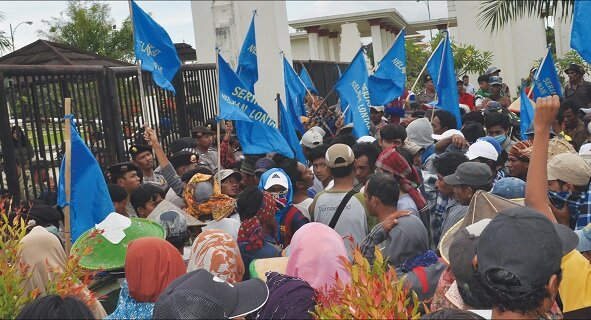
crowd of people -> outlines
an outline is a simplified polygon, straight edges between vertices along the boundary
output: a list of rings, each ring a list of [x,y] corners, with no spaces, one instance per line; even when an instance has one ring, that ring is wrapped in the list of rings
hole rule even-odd
[[[373,265],[377,246],[406,288],[413,291],[428,309],[425,319],[455,318],[530,319],[591,318],[591,148],[589,126],[590,83],[583,80],[583,68],[572,64],[566,71],[569,79],[563,100],[555,96],[537,99],[533,126],[520,139],[518,110],[513,110],[511,97],[498,68],[492,67],[478,78],[478,89],[469,83],[467,75],[457,81],[462,117],[461,130],[450,112],[433,109],[429,105],[436,97],[430,76],[424,77],[424,91],[415,96],[410,92],[387,106],[371,106],[371,136],[354,137],[352,125],[344,125],[337,111],[325,106],[319,97],[307,97],[308,116],[301,119],[305,129],[300,142],[306,160],[305,164],[276,153],[244,156],[234,135],[232,122],[213,122],[193,128],[191,136],[178,139],[164,149],[154,129],[146,127],[142,137],[129,150],[130,161],[111,165],[107,171],[108,190],[116,212],[124,217],[148,219],[161,225],[166,232],[165,239],[146,237],[129,242],[122,266],[96,274],[95,283],[76,297],[42,295],[22,310],[18,318],[107,318],[112,319],[195,318],[312,318],[318,290],[328,290],[338,282],[350,282],[352,275],[344,271],[340,257],[351,259],[356,249]],[[61,216],[52,207],[39,205],[30,210],[32,231],[23,239],[23,259],[35,269],[26,290],[42,289],[48,278],[44,264],[64,264]],[[474,203],[504,198],[509,208],[484,212]],[[89,306],[81,301],[92,291],[99,297],[98,303]]]

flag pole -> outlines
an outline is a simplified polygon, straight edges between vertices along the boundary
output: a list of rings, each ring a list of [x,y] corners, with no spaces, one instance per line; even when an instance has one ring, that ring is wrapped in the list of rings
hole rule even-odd
[[[414,92],[414,89],[418,83],[418,82],[423,74],[429,62],[432,58],[434,54],[445,39],[442,39],[438,45],[432,52],[429,58],[423,67],[417,78],[414,83],[409,92]],[[409,100],[410,95],[406,97],[408,102]]]
[[[64,104],[65,114],[65,140],[64,138],[65,146],[65,191],[66,205],[64,208],[64,225],[65,247],[66,254],[69,255],[71,247],[71,227],[70,223],[71,205],[71,117],[71,98],[65,98]]]
[[[277,103],[277,125],[279,129],[281,125],[281,118],[280,113],[282,110],[281,111],[280,100],[280,95],[278,92],[276,95],[276,99],[275,99]]]
[[[220,87],[220,83],[219,60],[219,48],[217,47],[215,48],[216,54],[216,76],[217,90],[216,109],[217,117],[219,117],[220,113],[219,93]],[[218,172],[222,171],[221,160],[221,141],[220,137],[221,133],[221,126],[224,120],[220,119],[217,119],[216,132],[217,130],[217,146],[218,150],[217,155],[217,162]],[[219,184],[221,187],[221,179],[218,179]],[[216,175],[220,178],[221,178],[221,175]]]
[[[149,113],[146,104],[145,99],[145,95],[143,81],[141,66],[141,60],[136,59],[136,65],[138,69],[138,76],[140,95],[140,104],[142,112],[143,125],[145,126],[146,124],[150,127],[152,127],[152,123],[149,120]],[[133,15],[132,0],[129,0],[128,2],[130,14],[131,25],[132,35],[132,39],[134,39],[134,46],[135,44],[135,33],[133,19]]]

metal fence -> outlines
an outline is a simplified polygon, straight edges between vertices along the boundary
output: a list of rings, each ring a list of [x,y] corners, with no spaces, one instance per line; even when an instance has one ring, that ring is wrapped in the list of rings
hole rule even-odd
[[[298,75],[304,66],[308,72],[314,84],[320,95],[320,96],[325,97],[329,94],[340,77],[340,73],[344,73],[349,64],[347,63],[340,63],[325,61],[299,60],[293,60],[293,66]],[[330,106],[336,104],[338,100],[338,95],[333,91],[327,98],[327,104]]]
[[[140,99],[137,67],[65,66],[40,66],[0,65],[0,135],[1,150],[0,175],[0,191],[14,198],[24,200],[42,199],[50,203],[55,203],[56,186],[64,148],[63,105],[64,97],[72,98],[72,110],[80,136],[90,148],[103,170],[110,164],[128,160],[128,148],[137,139],[142,139],[141,130],[144,118],[157,131],[165,152],[170,143],[177,138],[190,135],[191,128],[204,123],[216,115],[217,86],[215,64],[185,64],[172,82],[177,95],[162,89],[154,84],[150,73],[143,73],[143,83],[148,113],[143,119]],[[294,66],[298,72],[305,65],[321,95],[325,96],[332,88],[339,75],[335,62],[295,61]],[[336,95],[330,95],[329,102],[333,105],[337,100]],[[345,70],[347,64],[341,64],[341,71]]]

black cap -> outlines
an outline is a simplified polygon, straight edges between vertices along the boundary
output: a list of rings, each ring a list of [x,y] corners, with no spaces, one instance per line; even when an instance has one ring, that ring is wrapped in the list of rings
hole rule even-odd
[[[192,151],[197,145],[194,138],[188,137],[183,137],[173,141],[168,147],[168,150],[171,155],[173,155],[181,151]]]
[[[176,169],[182,166],[189,165],[193,163],[198,163],[199,159],[199,156],[193,152],[187,151],[181,151],[172,155],[169,160],[175,169]]]
[[[129,149],[129,154],[132,160],[133,160],[140,154],[144,152],[152,152],[152,147],[151,147],[147,145],[139,144],[133,144]]]
[[[192,137],[195,138],[199,136],[206,135],[213,135],[216,133],[210,129],[212,128],[209,128],[205,126],[197,126],[193,128],[191,132],[192,133]]]
[[[585,73],[582,67],[576,64],[569,64],[567,68],[563,71],[566,73],[570,72],[568,71],[573,71],[580,74],[585,74]]]
[[[118,163],[111,166],[107,169],[108,173],[112,175],[118,175],[133,171],[139,172],[139,170],[137,166],[130,162],[121,162],[123,163]]]
[[[26,220],[33,220],[37,223],[34,225],[44,226],[48,224],[52,224],[56,225],[64,218],[61,212],[51,206],[47,205],[33,205],[28,212],[24,214]]]
[[[487,164],[475,162],[466,162],[459,165],[456,169],[455,173],[444,177],[444,182],[449,185],[458,185],[479,186],[488,184],[492,182],[493,176],[490,168]]]
[[[423,78],[423,83],[425,83],[429,81],[432,81],[433,80],[431,76],[427,74],[427,76],[426,74]]]
[[[259,309],[266,303],[269,294],[266,284],[261,280],[257,278],[231,284],[224,281],[218,277],[203,269],[198,269],[179,277],[170,284],[159,297],[154,306],[153,319],[222,319],[242,317]]]
[[[478,271],[484,281],[493,287],[510,292],[532,292],[534,286],[542,286],[546,285],[551,275],[560,271],[562,257],[577,247],[578,243],[578,236],[567,227],[559,224],[554,224],[540,213],[528,207],[521,206],[502,211],[494,218],[482,232],[479,238],[477,246]],[[486,275],[493,270],[503,270],[512,274],[519,280],[520,285],[508,286],[494,282]]]

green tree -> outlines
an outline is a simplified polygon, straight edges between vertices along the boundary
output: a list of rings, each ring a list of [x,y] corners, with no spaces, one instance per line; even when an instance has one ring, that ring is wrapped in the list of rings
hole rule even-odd
[[[511,22],[521,18],[534,16],[543,17],[554,16],[557,12],[559,7],[561,7],[561,15],[566,16],[571,14],[575,0],[487,0],[482,1],[479,9],[478,18],[479,23],[490,29],[492,33]]]
[[[11,43],[8,33],[7,35],[5,31],[1,31],[0,29],[0,52],[4,52],[10,49],[12,46],[11,47]],[[5,20],[5,16],[3,12],[0,12],[0,22],[4,21]]]
[[[66,11],[60,13],[60,17],[53,17],[48,20],[41,20],[48,28],[48,30],[39,30],[38,34],[42,37],[55,42],[64,43],[72,46],[116,59],[127,61],[133,60],[133,43],[132,28],[130,18],[126,18],[117,30],[114,18],[111,18],[111,9],[109,4],[92,1],[69,0]]]

